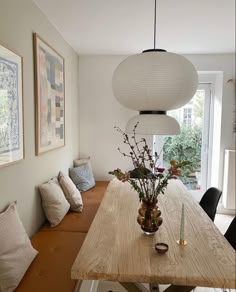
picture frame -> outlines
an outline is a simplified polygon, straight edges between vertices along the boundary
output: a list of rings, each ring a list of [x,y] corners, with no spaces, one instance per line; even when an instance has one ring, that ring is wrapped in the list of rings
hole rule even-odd
[[[23,57],[11,49],[1,43],[0,44],[0,168],[20,161],[24,159],[24,133],[23,110]]]
[[[64,69],[64,58],[37,34],[34,32],[33,37],[34,52],[35,98],[35,118],[36,136],[35,150],[37,155],[65,146],[65,84],[64,80],[65,76]]]

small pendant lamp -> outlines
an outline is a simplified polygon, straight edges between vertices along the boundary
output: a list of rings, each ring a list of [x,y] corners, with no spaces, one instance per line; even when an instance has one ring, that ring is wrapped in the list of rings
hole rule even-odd
[[[198,76],[196,70],[191,62],[184,57],[174,53],[170,53],[162,49],[156,49],[156,0],[155,1],[154,26],[154,49],[149,49],[144,51],[140,54],[130,56],[120,63],[113,73],[112,86],[114,95],[121,104],[130,109],[139,111],[139,114],[129,120],[125,128],[126,133],[132,133],[136,123],[139,122],[139,125],[136,130],[137,134],[164,135],[172,135],[180,133],[180,127],[177,121],[170,116],[166,115],[166,111],[175,109],[180,107],[187,103],[192,98],[196,91],[198,83]]]

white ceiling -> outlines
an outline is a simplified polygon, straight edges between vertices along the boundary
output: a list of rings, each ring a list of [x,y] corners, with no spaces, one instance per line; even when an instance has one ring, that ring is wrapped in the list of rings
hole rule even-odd
[[[154,0],[33,0],[57,29],[68,43],[80,54],[131,54],[140,52],[145,49],[153,48],[153,29],[154,7]],[[235,52],[235,0],[157,0],[157,47],[166,49],[171,52],[186,54],[190,53],[226,53]]]

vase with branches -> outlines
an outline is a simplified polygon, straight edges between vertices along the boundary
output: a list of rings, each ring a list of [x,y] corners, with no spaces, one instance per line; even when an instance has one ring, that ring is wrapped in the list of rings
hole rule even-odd
[[[123,137],[123,143],[128,146],[129,152],[123,152],[119,146],[118,151],[125,157],[131,159],[134,168],[133,170],[124,172],[119,168],[109,172],[109,174],[113,175],[122,182],[128,182],[137,193],[142,204],[141,210],[139,210],[138,222],[145,232],[145,224],[149,226],[147,233],[152,235],[152,228],[156,231],[162,222],[160,215],[160,210],[158,213],[157,200],[160,193],[164,194],[170,179],[175,179],[181,175],[181,171],[188,163],[188,161],[181,161],[171,160],[169,168],[165,169],[160,166],[160,156],[157,152],[151,150],[145,138],[137,138],[136,131],[138,123],[134,127],[133,132],[130,136],[118,127],[114,127]],[[155,219],[153,214],[158,215]]]

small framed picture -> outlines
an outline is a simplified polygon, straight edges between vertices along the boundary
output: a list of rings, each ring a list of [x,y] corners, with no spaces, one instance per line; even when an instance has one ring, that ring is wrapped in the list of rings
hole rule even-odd
[[[65,146],[65,99],[64,68],[64,60],[62,56],[48,44],[44,41],[35,33],[33,34],[34,52],[35,84],[35,107],[36,129],[36,155],[39,155],[48,151]]]
[[[24,159],[24,138],[23,115],[23,76],[22,78],[23,70],[23,58],[15,52],[0,43],[0,167],[6,166]]]

